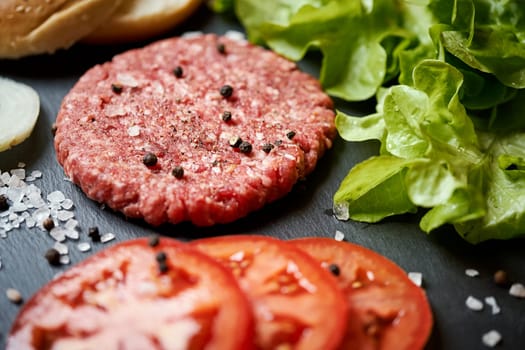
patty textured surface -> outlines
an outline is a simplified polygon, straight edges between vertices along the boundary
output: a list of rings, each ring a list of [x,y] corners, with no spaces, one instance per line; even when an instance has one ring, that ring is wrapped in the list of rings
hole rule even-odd
[[[295,64],[269,51],[233,37],[198,34],[168,39],[115,56],[112,61],[94,67],[85,73],[64,99],[56,121],[55,146],[58,160],[71,180],[80,186],[87,196],[133,218],[141,218],[153,225],[190,221],[199,226],[230,222],[242,217],[287,194],[295,183],[313,170],[320,156],[330,147],[336,134],[332,102],[314,78],[299,70]]]

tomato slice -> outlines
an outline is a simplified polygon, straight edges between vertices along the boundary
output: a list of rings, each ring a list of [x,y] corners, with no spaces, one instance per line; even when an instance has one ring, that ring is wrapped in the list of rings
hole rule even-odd
[[[213,259],[178,241],[161,238],[159,244],[153,247],[149,245],[147,239],[133,240],[116,245],[93,256],[62,274],[45,286],[28,301],[15,320],[8,339],[7,349],[201,349],[252,349],[254,327],[251,306],[230,271]]]
[[[190,243],[209,255],[213,256],[230,268],[238,280],[242,288],[251,300],[256,322],[255,346],[259,349],[336,349],[340,343],[345,331],[347,308],[345,298],[338,286],[336,280],[312,258],[300,250],[284,242],[264,236],[247,235],[217,237],[197,240]]]
[[[341,289],[345,292],[349,306],[349,314],[346,335],[341,349],[358,349],[362,350],[375,349],[422,349],[426,343],[430,334],[433,322],[431,309],[423,290],[414,284],[400,267],[388,259],[368,249],[351,243],[341,242],[328,238],[303,238],[289,241],[288,243],[300,248],[315,258],[325,267],[331,267],[338,280]]]

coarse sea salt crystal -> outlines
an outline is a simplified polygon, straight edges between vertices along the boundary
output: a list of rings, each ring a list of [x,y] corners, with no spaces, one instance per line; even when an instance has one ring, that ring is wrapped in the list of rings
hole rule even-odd
[[[183,39],[184,38],[193,38],[198,37],[203,35],[203,32],[201,31],[189,31],[182,34]]]
[[[19,187],[11,187],[7,190],[6,194],[9,200],[10,200],[14,203],[20,202],[23,199],[24,195],[24,191]]]
[[[16,176],[12,175],[7,183],[8,186],[12,188],[19,188],[23,186],[22,184],[22,180]]]
[[[138,81],[135,78],[132,74],[128,73],[118,73],[116,77],[117,81],[122,84],[129,87],[138,87],[139,85]]]
[[[502,338],[501,334],[497,331],[496,330],[492,330],[488,332],[484,334],[483,333],[482,340],[483,344],[489,347],[494,347],[500,342]]]
[[[246,38],[243,32],[233,30],[229,30],[224,33],[224,36],[232,40],[239,41],[245,41],[246,39]]]
[[[78,250],[82,252],[86,252],[90,250],[91,249],[91,245],[87,242],[82,242],[78,244],[77,245]]]
[[[100,237],[100,241],[103,243],[109,242],[110,241],[114,239],[115,239],[115,235],[112,233],[105,233]]]
[[[54,249],[58,251],[60,255],[66,255],[69,253],[69,249],[67,245],[59,242],[55,242],[53,246]]]
[[[69,230],[71,230],[75,229],[78,225],[78,221],[74,219],[69,219],[64,225],[65,228]]]
[[[477,270],[469,268],[465,270],[465,274],[470,277],[475,277],[479,276],[479,272]]]
[[[72,200],[67,198],[61,203],[61,207],[64,209],[69,210],[73,208],[74,204]]]
[[[333,207],[333,213],[336,218],[341,221],[345,221],[349,220],[349,208],[347,204],[345,203],[335,203]]]
[[[31,172],[31,176],[35,178],[36,179],[41,178],[43,174],[42,173],[42,172],[38,170],[34,170]]]
[[[32,191],[27,196],[29,202],[33,208],[41,208],[45,206],[46,204],[40,193]]]
[[[26,227],[28,228],[32,228],[36,226],[36,221],[31,217],[27,217],[25,220]]]
[[[74,217],[74,213],[72,211],[64,210],[58,210],[57,214],[57,218],[61,221],[67,221],[73,218]]]
[[[4,185],[8,184],[11,178],[10,174],[7,172],[5,172],[0,175],[0,179]]]
[[[60,203],[65,200],[65,195],[60,191],[54,191],[50,193],[49,193],[46,198],[51,203]]]
[[[516,283],[512,284],[509,290],[509,294],[512,296],[519,298],[525,298],[525,287],[523,284],[519,283]]]
[[[128,135],[133,137],[141,135],[140,134],[140,127],[136,125],[129,127],[127,131]]]
[[[55,227],[49,231],[50,236],[56,241],[61,242],[62,242],[66,240],[66,236],[65,232],[62,228],[58,227]]]
[[[416,285],[420,287],[422,286],[423,277],[421,272],[409,272],[408,274],[408,278]]]
[[[493,315],[498,314],[499,314],[501,310],[495,298],[491,296],[487,297],[485,297],[485,303],[491,307],[492,313]]]
[[[66,237],[71,239],[75,240],[79,239],[79,232],[74,229],[72,230],[68,229],[64,229],[64,233]]]
[[[63,265],[71,264],[70,263],[71,261],[69,255],[61,255],[59,259],[60,263]]]
[[[21,303],[23,300],[21,293],[16,289],[12,288],[8,288],[7,287],[6,292],[7,299],[16,304]]]
[[[11,171],[11,175],[16,177],[21,180],[25,179],[26,173],[24,169],[12,169]]]
[[[17,203],[13,203],[13,205],[11,207],[11,211],[14,212],[23,212],[27,210],[28,209],[26,205],[24,203],[20,202],[15,202]]]
[[[338,241],[343,241],[345,237],[343,232],[342,232],[338,230],[336,230],[334,237],[335,240]]]
[[[32,215],[33,219],[38,223],[42,223],[44,220],[50,216],[50,211],[49,209],[45,207],[41,207],[33,212]]]
[[[479,311],[483,310],[483,303],[478,299],[472,296],[469,296],[466,300],[465,305],[471,310],[475,311]]]

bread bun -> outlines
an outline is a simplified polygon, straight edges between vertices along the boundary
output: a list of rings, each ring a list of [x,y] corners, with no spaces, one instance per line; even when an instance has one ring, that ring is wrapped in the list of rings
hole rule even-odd
[[[30,55],[45,53],[52,53],[61,48],[67,48],[80,39],[108,20],[122,2],[120,0],[0,0],[0,58],[17,58]]]
[[[137,41],[149,38],[166,32],[189,17],[201,4],[203,0],[125,0],[110,19],[101,26],[87,36],[84,41],[90,43],[98,44],[119,43]]]

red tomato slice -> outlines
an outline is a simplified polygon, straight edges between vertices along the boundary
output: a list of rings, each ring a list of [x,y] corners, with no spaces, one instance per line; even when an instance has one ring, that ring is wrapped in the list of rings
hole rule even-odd
[[[192,349],[252,349],[254,327],[251,306],[230,271],[213,259],[182,243],[169,239],[160,239],[160,243],[154,247],[148,246],[148,239],[139,239],[116,245],[93,256],[64,273],[37,292],[23,308],[14,323],[9,336],[7,349]],[[166,255],[163,261],[161,251]]]
[[[333,268],[340,270],[337,278],[341,289],[345,292],[349,305],[347,332],[341,349],[357,349],[361,350],[376,349],[422,349],[426,343],[432,328],[432,313],[424,291],[413,283],[404,271],[394,263],[386,258],[368,249],[357,245],[328,238],[305,238],[288,241],[303,250],[321,262],[321,266],[328,267],[334,263]]]
[[[336,349],[340,343],[345,331],[347,308],[345,297],[339,289],[334,278],[312,258],[293,246],[269,237],[245,235],[246,236],[228,236],[197,240],[190,243],[207,254],[216,258],[231,269],[245,292],[251,300],[256,321],[255,345],[259,349],[304,349],[323,350]]]

